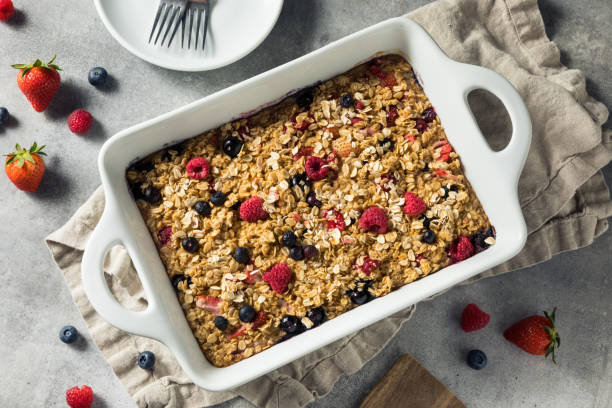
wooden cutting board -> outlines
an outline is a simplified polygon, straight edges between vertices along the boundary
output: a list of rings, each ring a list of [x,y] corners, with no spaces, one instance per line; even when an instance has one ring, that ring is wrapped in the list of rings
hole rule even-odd
[[[447,388],[409,354],[404,354],[393,366],[361,404],[360,408],[467,408],[464,404]]]

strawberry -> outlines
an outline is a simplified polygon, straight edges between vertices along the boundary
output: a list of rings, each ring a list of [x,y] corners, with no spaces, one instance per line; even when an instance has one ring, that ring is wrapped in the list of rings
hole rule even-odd
[[[252,324],[252,329],[256,329],[262,326],[267,322],[268,318],[265,312],[263,311],[259,311],[256,316]]]
[[[552,353],[552,359],[556,364],[555,351],[560,345],[560,337],[555,326],[555,319],[556,307],[551,314],[545,311],[544,316],[536,315],[530,316],[516,323],[504,331],[504,337],[508,340],[528,353],[536,355],[543,355],[547,356]]]
[[[469,332],[481,329],[485,327],[489,323],[490,319],[490,315],[478,308],[479,307],[475,304],[472,303],[467,305],[464,309],[462,313],[461,320],[461,326],[464,332]]]
[[[247,330],[247,327],[244,325],[242,326],[229,335],[227,337],[228,340],[230,340],[241,336],[245,334]]]
[[[11,66],[19,70],[17,77],[17,82],[18,86],[37,112],[43,112],[49,105],[60,86],[61,78],[57,71],[61,71],[61,68],[53,63],[56,57],[55,55],[48,63],[44,63],[37,59],[34,63],[28,64],[16,64]]]
[[[196,306],[216,315],[220,314],[220,308],[219,304],[221,303],[221,299],[217,297],[213,296],[198,296],[196,299]]]
[[[41,156],[46,155],[46,153],[42,151],[45,146],[38,146],[35,141],[29,150],[25,150],[18,144],[16,144],[16,151],[7,155],[7,159],[5,163],[5,171],[8,177],[18,189],[32,193],[36,191],[39,186],[45,170],[45,164]]]

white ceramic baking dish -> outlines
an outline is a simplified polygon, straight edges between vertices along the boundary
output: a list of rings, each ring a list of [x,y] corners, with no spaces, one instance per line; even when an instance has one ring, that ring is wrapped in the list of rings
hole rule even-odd
[[[406,18],[395,18],[355,33],[302,57],[174,111],[120,132],[106,142],[99,153],[99,169],[106,196],[105,210],[86,247],[82,264],[82,277],[89,300],[101,316],[120,329],[161,341],[171,349],[179,363],[194,383],[208,390],[223,390],[236,387],[471,277],[511,258],[522,248],[526,239],[526,228],[517,197],[517,183],[530,145],[531,125],[527,110],[517,91],[504,78],[490,70],[450,60],[418,24]],[[376,54],[391,52],[403,54],[412,65],[439,117],[450,141],[462,159],[466,174],[496,230],[498,242],[489,249],[460,263],[451,266],[341,315],[318,327],[226,368],[216,368],[206,360],[188,325],[150,234],[129,192],[124,172],[131,162],[170,144],[202,133],[281,98],[288,93],[344,72]],[[131,256],[147,296],[148,308],[141,312],[129,311],[118,304],[107,287],[103,272],[103,261],[106,253],[114,244],[123,244]],[[489,90],[503,102],[511,119],[513,130],[510,142],[504,150],[495,152],[490,149],[479,129],[467,104],[467,94],[478,87]]]

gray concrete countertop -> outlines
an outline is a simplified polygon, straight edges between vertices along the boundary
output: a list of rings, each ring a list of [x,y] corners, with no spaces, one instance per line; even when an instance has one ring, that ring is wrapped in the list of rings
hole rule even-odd
[[[19,12],[11,23],[0,23],[0,106],[7,106],[14,118],[8,127],[0,130],[0,152],[9,152],[16,142],[29,143],[34,140],[48,145],[47,173],[37,194],[29,195],[15,189],[4,175],[0,176],[0,267],[4,283],[0,287],[0,407],[62,407],[65,390],[77,384],[90,384],[98,397],[95,407],[136,407],[90,339],[77,349],[64,346],[56,337],[64,324],[74,324],[84,333],[88,333],[66,287],[43,242],[43,237],[63,224],[100,183],[95,160],[102,143],[115,132],[178,107],[302,55],[350,33],[390,17],[401,15],[428,2],[424,0],[328,1],[286,1],[280,19],[268,39],[249,56],[225,68],[209,72],[190,74],[159,69],[134,57],[116,43],[102,26],[91,1],[61,1],[52,6],[31,0],[16,1]],[[374,359],[357,373],[340,379],[328,395],[312,403],[310,407],[356,407],[400,355],[409,352],[471,407],[612,407],[612,306],[610,270],[612,263],[612,232],[608,232],[590,247],[558,256],[545,264],[456,288],[430,302],[420,304],[415,315]],[[561,49],[564,64],[585,72],[591,94],[612,107],[612,83],[609,64],[612,59],[612,10],[609,0],[540,0],[549,35]],[[563,339],[558,365],[505,346],[501,331],[515,319],[558,305],[558,323]],[[64,67],[62,88],[45,114],[36,114],[15,85],[15,72],[8,65],[48,57],[58,53],[57,62]],[[493,316],[490,330],[459,336],[458,318],[465,303],[476,302]],[[78,107],[89,109],[97,120],[92,131],[85,137],[72,135],[64,124],[68,113]],[[110,87],[102,92],[87,84],[87,71],[98,64],[107,68],[114,78]],[[471,348],[480,348],[489,355],[488,369],[474,372],[464,364],[465,352]],[[252,406],[238,399],[219,405],[224,408]],[[612,165],[605,170],[608,182],[612,182]]]

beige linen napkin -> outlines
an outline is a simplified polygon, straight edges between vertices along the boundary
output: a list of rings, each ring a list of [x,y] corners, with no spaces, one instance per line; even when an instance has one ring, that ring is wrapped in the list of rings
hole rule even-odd
[[[612,214],[612,203],[600,169],[612,159],[612,132],[601,128],[608,115],[606,108],[586,93],[584,76],[580,71],[566,69],[560,62],[558,49],[546,36],[536,0],[450,0],[433,3],[408,15],[423,25],[451,58],[493,69],[508,78],[520,92],[529,109],[533,123],[533,143],[519,186],[519,195],[529,231],[528,245],[517,257],[471,280],[520,268],[548,259],[554,254],[588,245],[608,228],[606,218]],[[212,393],[199,388],[191,383],[166,347],[156,341],[128,334],[112,327],[93,310],[84,292],[80,278],[82,251],[104,208],[104,193],[100,187],[66,224],[47,238],[47,243],[70,288],[75,301],[89,327],[93,339],[125,387],[141,407],[195,408],[214,404],[240,395],[260,407],[302,407],[318,396],[326,394],[341,375],[355,372],[379,351],[413,313],[412,307],[304,357],[263,377],[230,392]],[[146,302],[128,256],[121,247],[112,250],[105,264],[109,286],[121,303],[133,309],[146,308]],[[482,128],[499,130],[508,124],[491,113],[486,101],[474,106]],[[152,350],[158,358],[155,370],[149,372],[136,367],[136,356],[142,350]]]

